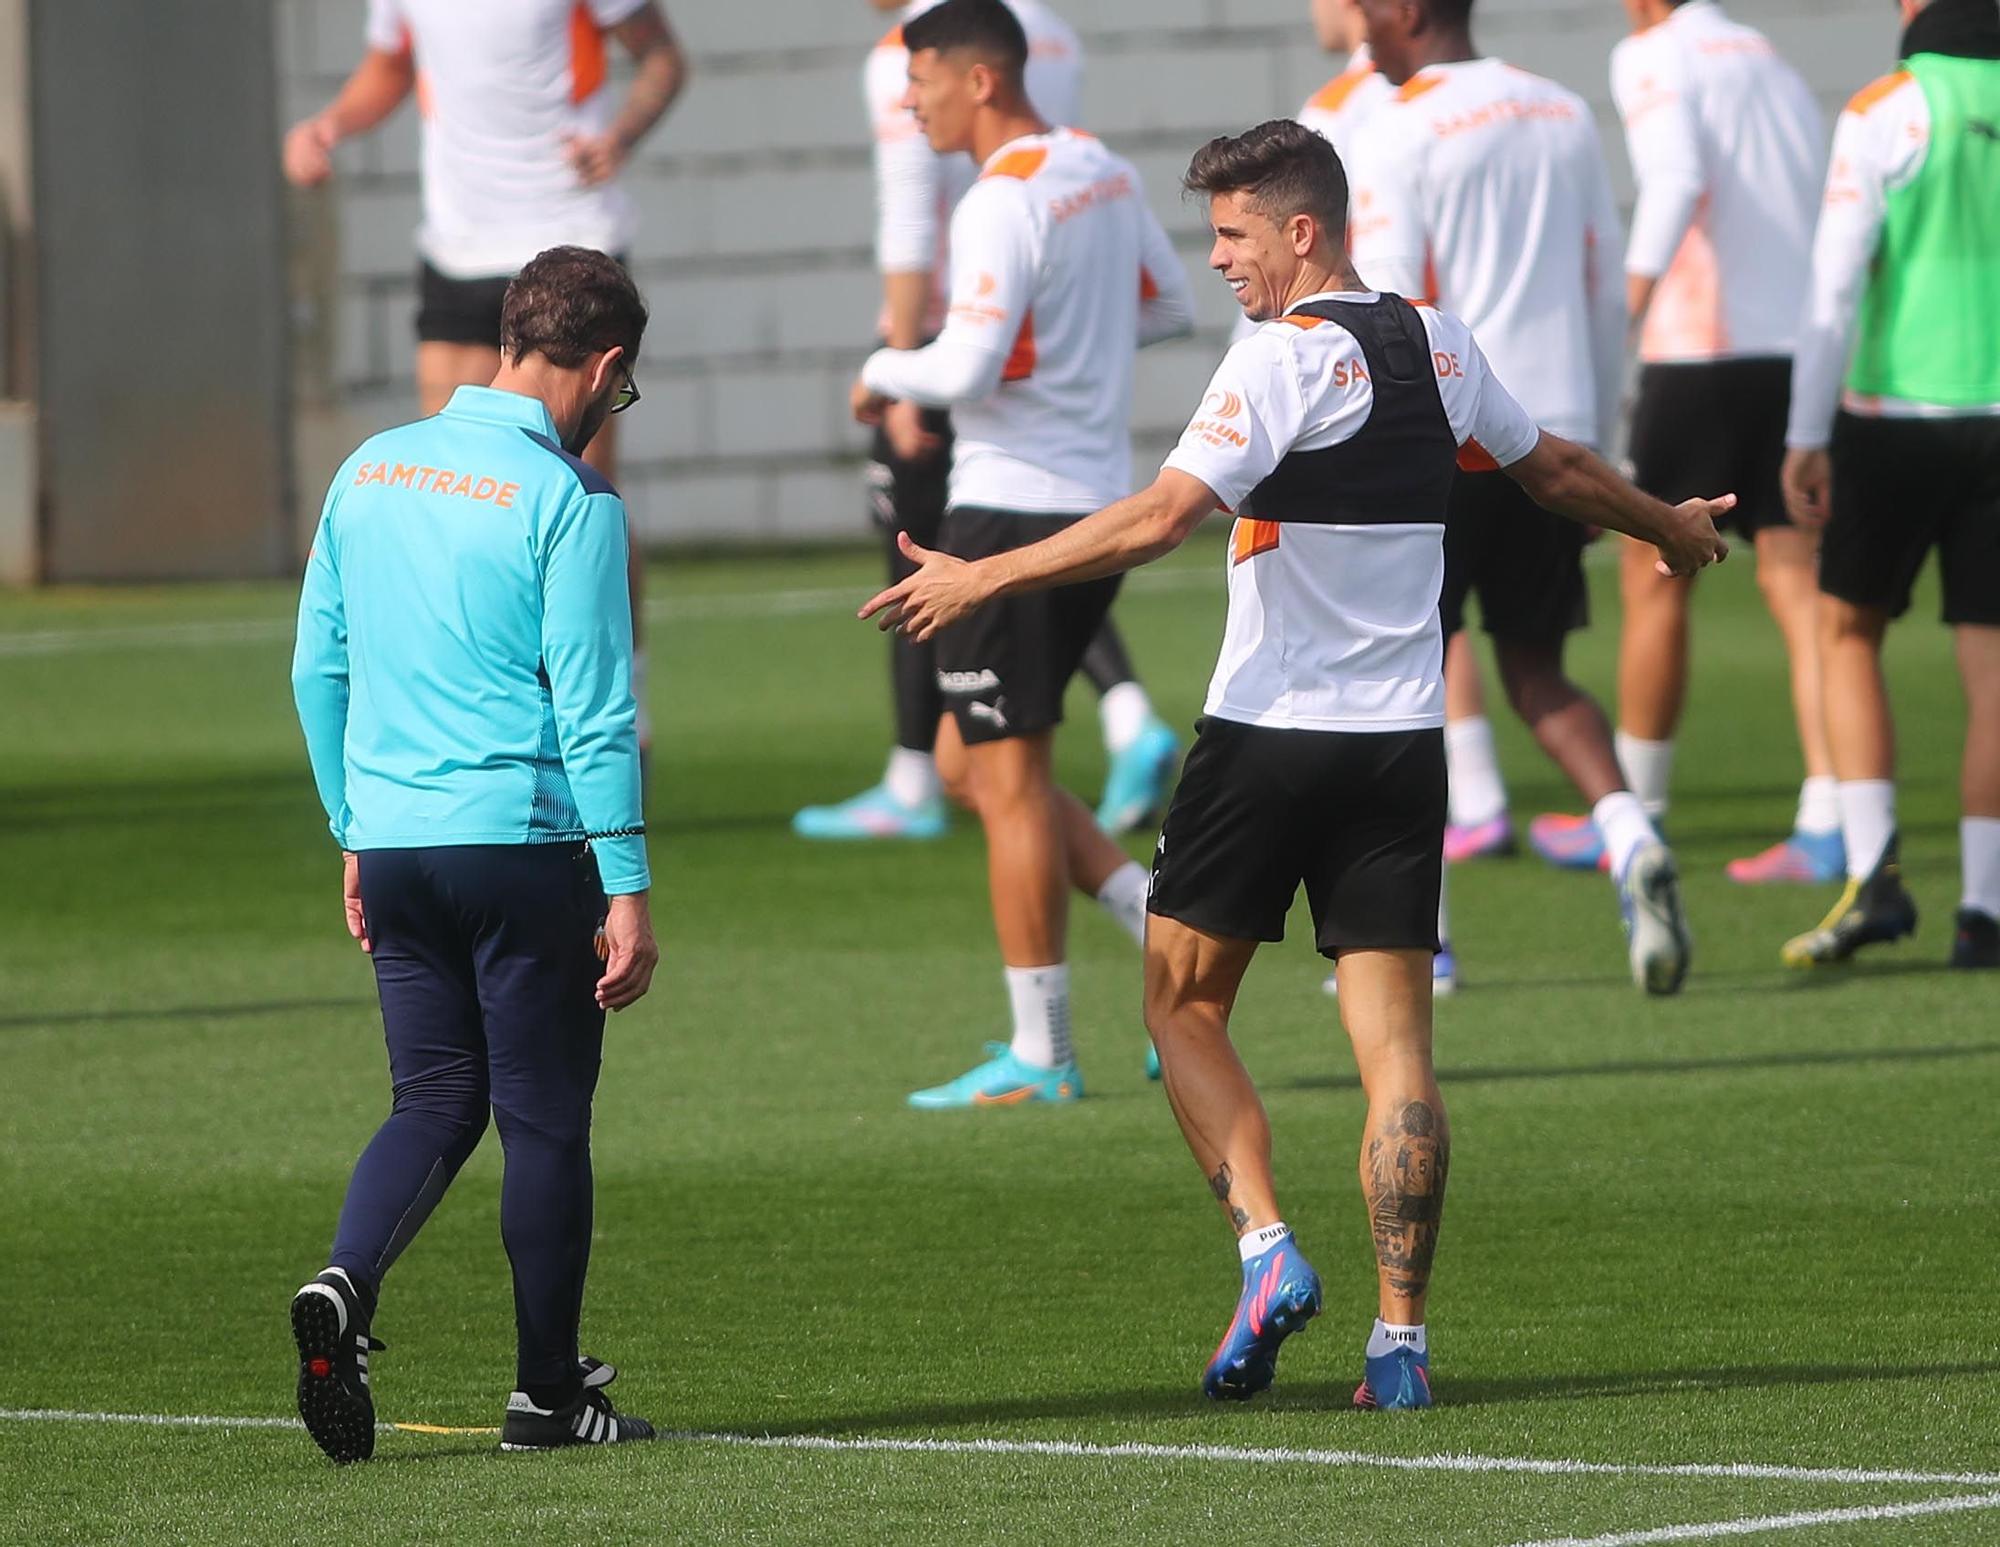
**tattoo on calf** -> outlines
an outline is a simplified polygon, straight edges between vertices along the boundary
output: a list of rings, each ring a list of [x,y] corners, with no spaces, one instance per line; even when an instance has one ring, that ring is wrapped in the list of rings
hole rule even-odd
[[[1448,1167],[1449,1147],[1440,1114],[1423,1101],[1408,1102],[1368,1143],[1366,1192],[1378,1261],[1387,1272],[1392,1290],[1418,1297],[1428,1290],[1441,1216]]]
[[[1209,1179],[1209,1185],[1214,1196],[1224,1207],[1236,1232],[1241,1235],[1250,1222],[1248,1212],[1230,1201],[1230,1196],[1234,1181],[1232,1169],[1225,1160]]]

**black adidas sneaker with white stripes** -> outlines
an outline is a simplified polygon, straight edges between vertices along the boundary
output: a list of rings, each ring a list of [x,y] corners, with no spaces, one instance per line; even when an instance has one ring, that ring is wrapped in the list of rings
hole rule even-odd
[[[368,1356],[384,1346],[370,1337],[369,1316],[345,1271],[331,1267],[300,1288],[291,1303],[291,1322],[299,1354],[298,1407],[303,1424],[324,1453],[337,1463],[346,1464],[371,1458],[375,1442],[375,1414],[369,1383]]]
[[[559,1408],[547,1409],[537,1406],[523,1390],[510,1394],[501,1434],[501,1450],[508,1452],[537,1452],[573,1446],[653,1440],[657,1436],[653,1425],[644,1419],[618,1413],[604,1389],[616,1376],[616,1368],[607,1363],[586,1357],[582,1362],[583,1386],[574,1400]]]

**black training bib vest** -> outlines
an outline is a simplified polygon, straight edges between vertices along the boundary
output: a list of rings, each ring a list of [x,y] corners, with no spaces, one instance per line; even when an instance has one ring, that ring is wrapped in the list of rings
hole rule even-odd
[[[1244,501],[1241,515],[1256,522],[1329,525],[1443,524],[1460,450],[1444,409],[1432,347],[1417,308],[1398,296],[1385,293],[1372,303],[1321,299],[1302,304],[1286,315],[1333,321],[1351,333],[1360,346],[1375,396],[1367,422],[1353,438],[1329,448],[1289,452]]]

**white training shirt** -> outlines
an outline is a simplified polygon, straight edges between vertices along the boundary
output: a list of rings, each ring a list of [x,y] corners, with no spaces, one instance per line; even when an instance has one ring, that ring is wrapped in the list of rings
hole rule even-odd
[[[1829,445],[1837,406],[1862,416],[1909,418],[2000,417],[2000,405],[1948,406],[1888,397],[1862,397],[1844,390],[1860,305],[1879,246],[1890,191],[1904,187],[1922,171],[1929,150],[1932,121],[1927,99],[1914,74],[1900,70],[1871,84],[1850,101],[1835,126],[1832,160],[1812,252],[1810,282],[1793,369],[1788,446],[1815,450]]]
[[[927,332],[935,332],[942,318],[949,216],[977,173],[968,156],[942,156],[931,150],[913,115],[902,105],[908,88],[909,54],[903,43],[902,26],[942,0],[915,0],[901,12],[897,25],[871,50],[864,69],[863,90],[873,134],[877,217],[875,245],[878,270],[883,273],[931,272],[934,277],[934,314],[927,321]],[[1042,0],[1006,0],[1028,34],[1030,54],[1025,81],[1031,103],[1046,122],[1062,127],[1079,124],[1084,60],[1075,31]]]
[[[1319,525],[1238,520],[1230,551],[1226,631],[1206,702],[1206,714],[1251,725],[1323,731],[1385,732],[1434,728],[1444,724],[1444,645],[1438,612],[1443,576],[1443,524]],[[1375,398],[1364,354],[1353,335],[1338,323],[1300,316],[1267,322],[1233,346],[1210,382],[1202,406],[1164,465],[1202,480],[1225,509],[1235,510],[1289,453],[1337,446],[1364,432]],[[1526,411],[1496,379],[1470,329],[1453,315],[1422,307],[1446,416],[1460,446],[1476,443],[1499,466],[1512,465],[1533,451],[1541,435]],[[1313,296],[1307,300],[1375,301],[1373,293]]]
[[[1500,379],[1542,427],[1590,446],[1606,445],[1616,420],[1626,322],[1620,263],[1622,234],[1594,121],[1583,99],[1554,83],[1491,58],[1427,68],[1411,78],[1360,130],[1353,152],[1352,257],[1363,280],[1383,290],[1429,299],[1469,323]]]
[[[1394,90],[1373,64],[1371,52],[1365,44],[1351,55],[1347,67],[1311,97],[1297,114],[1297,121],[1327,138],[1344,160],[1354,137],[1379,108],[1394,97]]]
[[[437,270],[456,279],[510,276],[548,246],[575,244],[615,253],[629,249],[637,226],[632,201],[615,183],[584,188],[564,155],[567,136],[602,133],[612,121],[603,33],[643,9],[643,0],[368,0],[367,46],[387,53],[413,53],[422,126],[423,221],[416,238],[420,252]]]
[[[1731,20],[1714,0],[1686,0],[1665,21],[1618,44],[1612,58],[1612,85],[1639,190],[1626,264],[1627,273],[1659,281],[1641,332],[1640,356],[1649,363],[1790,356],[1796,341],[1799,293],[1809,262],[1813,223],[1825,166],[1823,117],[1807,84],[1759,31]]]
[[[1015,140],[995,151],[951,218],[950,306],[938,339],[921,350],[878,349],[863,366],[864,384],[890,397],[953,410],[955,435],[949,503],[1042,514],[1092,512],[1131,492],[1128,428],[1136,347],[1191,330],[1194,304],[1189,280],[1164,231],[1147,206],[1138,172],[1091,135],[1060,128]]]

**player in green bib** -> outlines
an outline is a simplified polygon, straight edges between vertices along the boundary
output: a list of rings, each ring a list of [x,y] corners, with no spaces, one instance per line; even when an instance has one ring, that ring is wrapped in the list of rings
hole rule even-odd
[[[1950,960],[1958,968],[2000,968],[2000,346],[2000,0],[1898,0],[1907,22],[1901,68],[1859,92],[1840,119],[1814,254],[1810,296],[1795,364],[1784,488],[1793,520],[1822,532],[1819,630],[1828,732],[1837,776],[1848,869],[1845,891],[1820,925],[1786,943],[1782,959],[1801,969],[1849,960],[1860,948],[1913,934],[1918,910],[1899,873],[1892,720],[1879,658],[1888,621],[1908,610],[1914,580],[1934,547],[1940,556],[1944,622],[1952,628],[1969,711],[1962,775],[1963,887]]]

